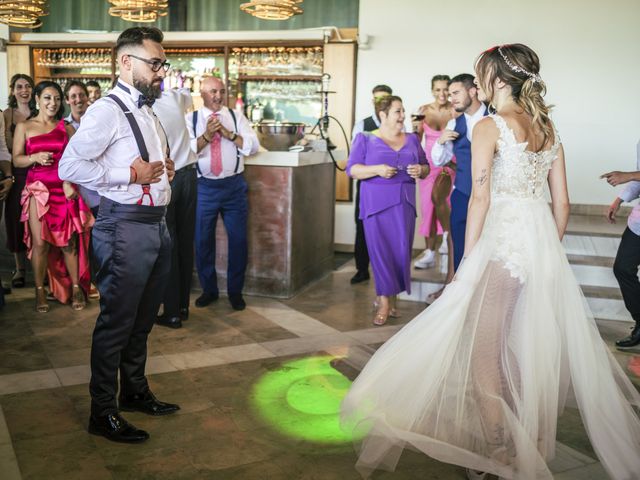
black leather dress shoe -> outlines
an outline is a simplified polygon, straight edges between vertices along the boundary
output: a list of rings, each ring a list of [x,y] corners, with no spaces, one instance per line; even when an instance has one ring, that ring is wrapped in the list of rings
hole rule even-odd
[[[230,295],[229,296],[229,301],[233,309],[236,310],[240,311],[245,309],[246,307],[246,303],[243,298],[242,294],[232,294]]]
[[[204,292],[203,292],[200,297],[198,297],[195,301],[195,305],[198,307],[203,307],[207,306],[213,302],[217,300],[218,300],[219,296],[218,294],[211,294]]]
[[[180,410],[179,405],[167,403],[158,400],[151,391],[145,392],[147,393],[124,396],[119,397],[119,408],[123,411],[138,411],[150,415],[157,416],[168,415]]]
[[[128,422],[117,413],[97,417],[91,416],[89,420],[88,432],[94,435],[100,435],[111,441],[125,443],[140,443],[145,441],[149,438],[149,434],[145,431],[137,428]]]
[[[616,341],[616,346],[619,348],[628,348],[640,345],[640,322],[637,322],[630,335],[623,339]]]
[[[176,316],[167,317],[163,316],[158,316],[156,320],[156,324],[170,328],[177,329],[182,327],[182,321],[180,317]]]
[[[370,275],[367,271],[363,272],[359,271],[351,278],[350,282],[351,284],[355,284],[360,283],[366,281],[370,279]]]
[[[184,321],[188,319],[189,315],[189,307],[179,308],[179,315],[182,321]]]

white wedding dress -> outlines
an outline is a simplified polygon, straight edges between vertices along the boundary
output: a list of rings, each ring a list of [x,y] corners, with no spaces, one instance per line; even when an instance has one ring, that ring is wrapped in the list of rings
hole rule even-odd
[[[631,404],[640,407],[640,396],[601,339],[595,323],[565,255],[549,205],[543,195],[549,172],[560,146],[558,134],[551,150],[538,153],[526,151],[526,143],[517,143],[513,133],[501,116],[493,115],[500,134],[491,177],[491,203],[480,239],[440,298],[409,323],[377,351],[360,374],[342,403],[343,426],[363,436],[357,467],[364,475],[377,468],[394,470],[404,447],[420,451],[438,460],[494,474],[507,479],[553,479],[546,462],[554,457],[557,419],[568,400],[577,404],[592,445],[605,469],[614,480],[640,479],[640,421]]]

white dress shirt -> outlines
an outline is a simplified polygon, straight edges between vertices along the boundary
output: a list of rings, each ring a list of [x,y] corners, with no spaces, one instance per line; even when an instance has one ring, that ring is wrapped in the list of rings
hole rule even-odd
[[[453,141],[448,141],[443,145],[436,141],[432,148],[431,154],[433,163],[437,166],[441,166],[445,165],[451,161],[454,155],[453,150]],[[466,135],[468,140],[471,142],[473,130],[475,126],[484,116],[486,109],[485,104],[481,104],[480,108],[472,115],[465,113],[464,114],[466,120],[467,128]],[[451,119],[446,125],[445,129],[450,130],[455,130],[456,119]]]
[[[100,197],[98,193],[94,190],[82,185],[78,185],[79,192],[86,204],[91,208],[99,206],[100,201]],[[71,113],[64,120],[69,124],[77,131],[80,126],[80,122],[75,121]]]
[[[640,197],[640,181],[631,181],[618,197],[625,202],[630,202]],[[640,236],[640,203],[634,206],[628,218],[627,225],[632,232]],[[637,164],[636,169],[640,172],[640,142],[637,143]]]
[[[12,160],[11,154],[9,152],[6,142],[5,129],[4,116],[0,113],[0,161],[6,161],[11,162]]]
[[[71,113],[64,119],[68,124],[70,124],[76,130],[78,130],[80,125],[80,122],[75,121]]]
[[[198,175],[210,179],[222,179],[243,172],[244,168],[243,157],[257,153],[259,146],[259,142],[257,136],[246,117],[236,111],[237,130],[235,129],[233,119],[227,107],[223,107],[218,113],[223,127],[230,131],[238,134],[243,140],[242,147],[237,149],[233,142],[225,138],[221,138],[222,166],[222,173],[218,176],[213,175],[211,171],[210,150],[210,144],[205,145],[201,151],[197,153],[197,138],[205,132],[207,120],[213,111],[203,106],[197,113],[196,131],[193,130],[193,113],[188,113],[185,118],[191,141],[191,148],[197,154],[198,170]],[[240,160],[237,172],[235,170],[238,151],[240,155]]]
[[[165,90],[160,98],[156,100],[152,107],[166,133],[170,148],[171,157],[175,164],[175,169],[179,170],[185,167],[196,163],[197,158],[195,154],[191,149],[190,138],[185,119],[185,114],[192,108],[192,98],[189,89],[169,90]]]
[[[138,184],[129,184],[130,174],[130,166],[140,153],[129,123],[120,107],[111,98],[103,97],[91,105],[83,117],[80,128],[71,138],[59,163],[59,175],[62,179],[97,190],[100,195],[122,204],[136,204],[143,194],[142,186]],[[156,117],[151,108],[145,105],[138,109],[137,102],[140,92],[120,79],[119,81],[130,93],[116,86],[110,93],[119,97],[130,110],[138,124],[144,139],[149,155],[149,161],[165,161],[166,150],[162,147],[166,140]],[[168,204],[172,191],[165,171],[158,183],[151,184],[150,191],[154,204],[160,206]],[[144,204],[148,204],[148,196],[144,196]]]
[[[361,119],[355,124],[352,130],[352,142],[354,141],[357,134],[365,132],[364,131],[364,125],[365,119]],[[375,124],[378,128],[380,127],[380,123],[374,111],[371,116]]]

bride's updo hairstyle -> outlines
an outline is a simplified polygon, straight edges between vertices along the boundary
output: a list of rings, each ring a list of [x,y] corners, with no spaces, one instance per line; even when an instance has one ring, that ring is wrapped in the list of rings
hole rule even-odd
[[[494,47],[482,53],[476,62],[476,71],[478,75],[478,82],[485,92],[490,103],[493,99],[494,93],[493,85],[498,78],[511,87],[514,99],[519,106],[532,117],[533,123],[543,135],[543,142],[538,150],[542,150],[553,134],[553,127],[549,115],[552,106],[547,106],[543,98],[546,93],[546,87],[539,74],[540,64],[537,54],[524,44],[509,44]]]

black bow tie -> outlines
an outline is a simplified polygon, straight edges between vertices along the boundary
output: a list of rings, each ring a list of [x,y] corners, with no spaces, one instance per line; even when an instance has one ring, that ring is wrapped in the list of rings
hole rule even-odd
[[[138,98],[137,103],[138,108],[142,108],[142,106],[146,105],[151,108],[156,100],[153,98],[148,98],[145,96],[141,94]]]

